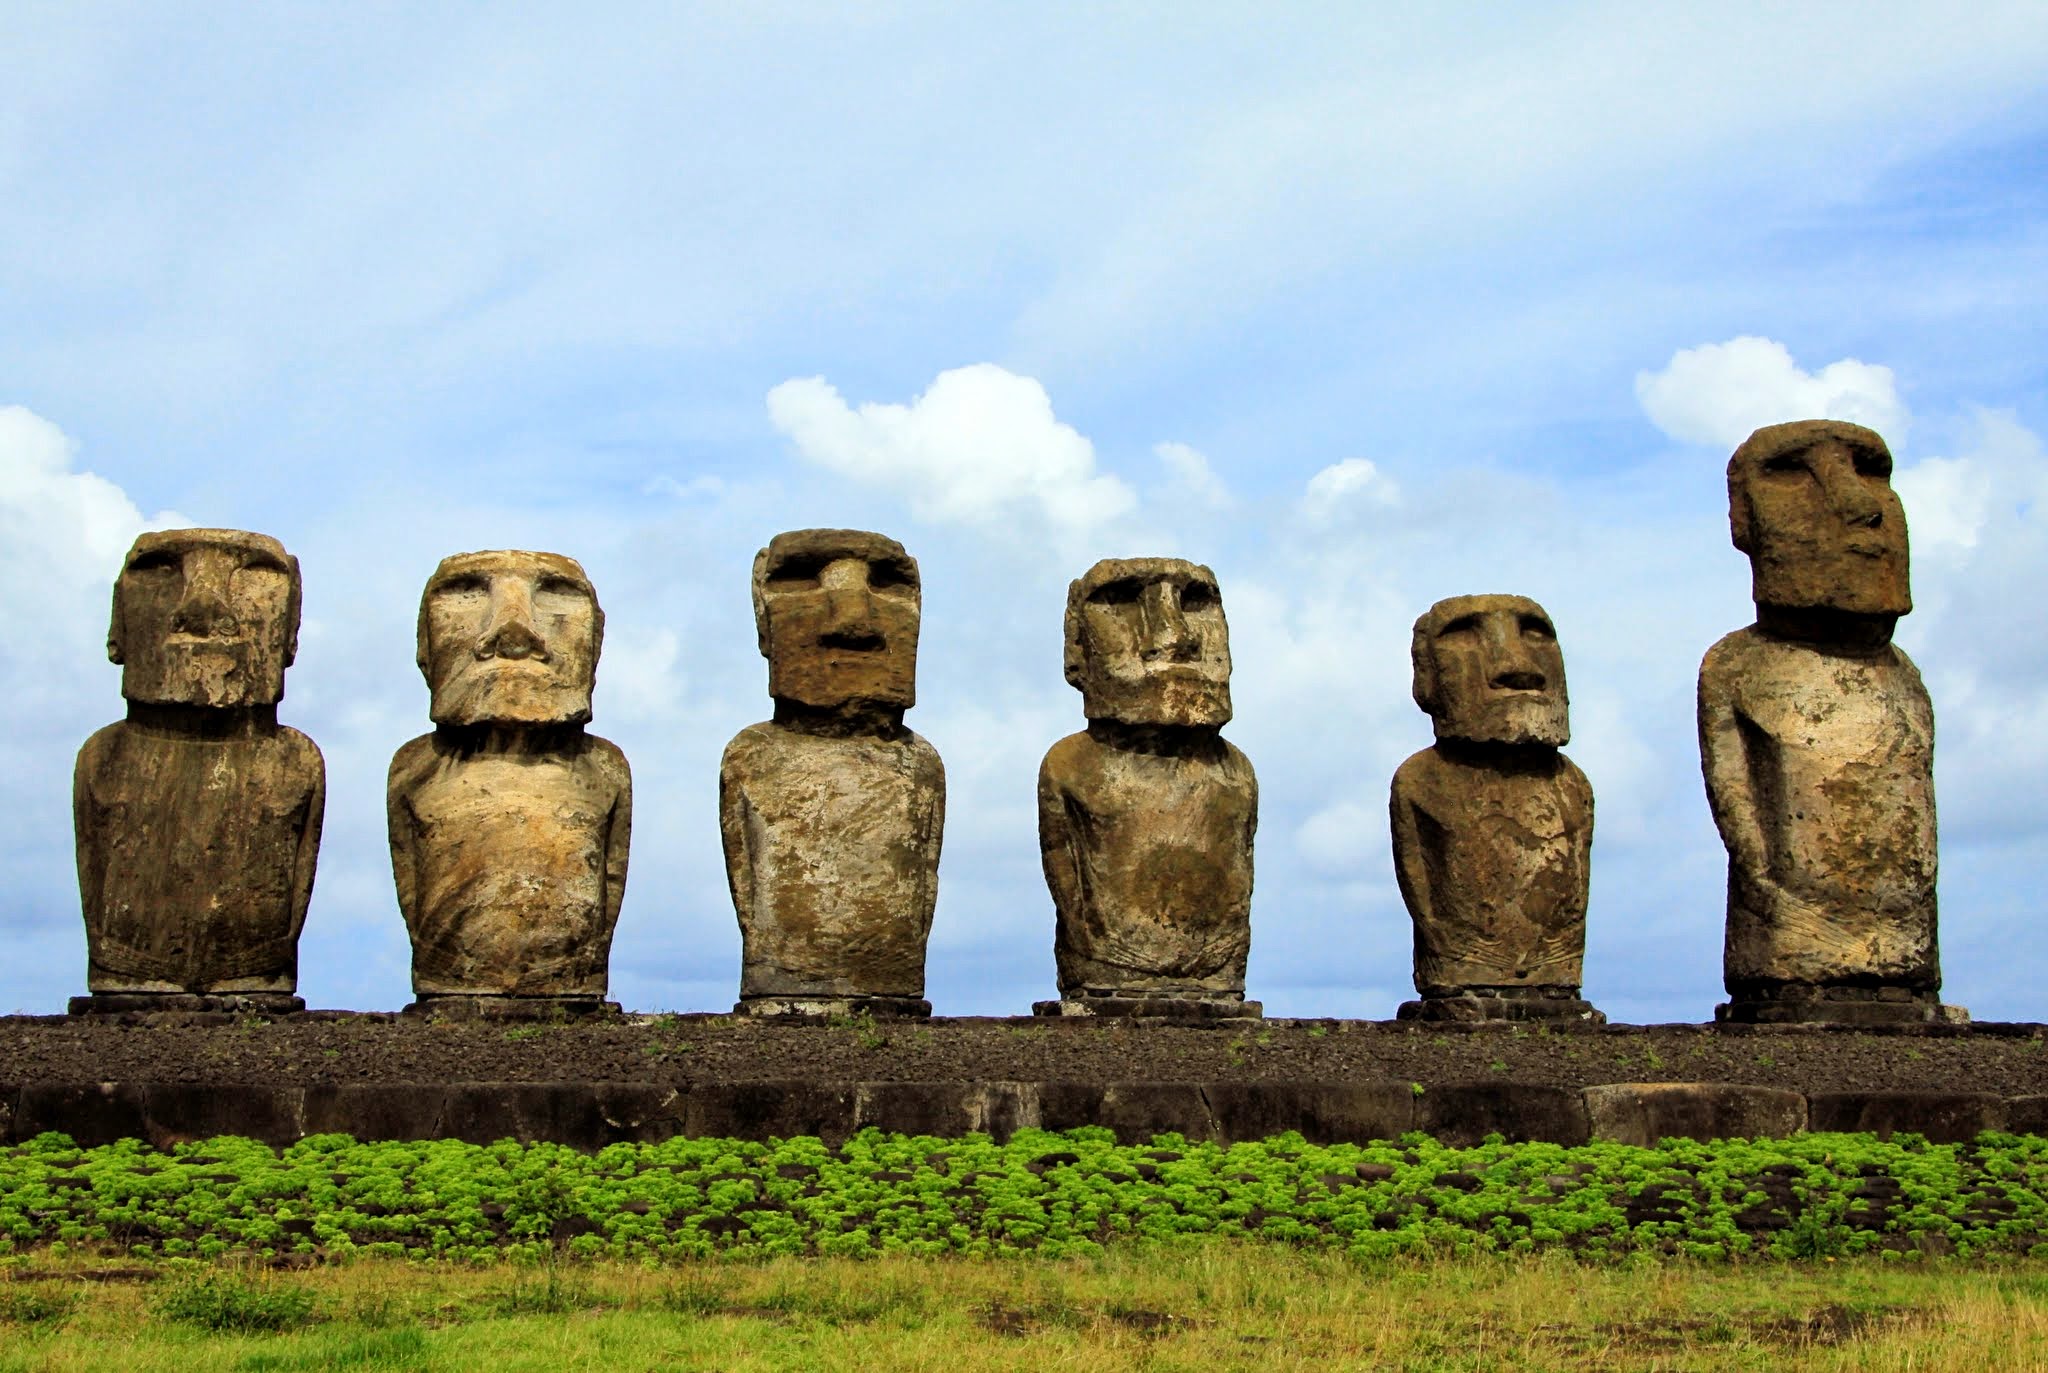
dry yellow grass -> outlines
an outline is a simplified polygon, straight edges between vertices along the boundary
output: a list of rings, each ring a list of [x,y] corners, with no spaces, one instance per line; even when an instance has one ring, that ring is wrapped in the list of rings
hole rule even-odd
[[[381,1261],[282,1275],[219,1270],[259,1311],[280,1286],[312,1295],[315,1318],[279,1334],[218,1333],[174,1320],[168,1298],[193,1276],[94,1282],[86,1265],[26,1262],[0,1271],[0,1373],[116,1369],[126,1373],[345,1369],[494,1370],[888,1370],[892,1373],[1088,1370],[1499,1369],[1769,1369],[2048,1370],[2048,1264],[1699,1267],[1679,1264],[1586,1268],[1564,1259],[1403,1262],[1364,1267],[1342,1258],[1220,1243],[1168,1250],[1122,1251],[1094,1261],[804,1260],[649,1269],[607,1265],[555,1269],[463,1268]]]

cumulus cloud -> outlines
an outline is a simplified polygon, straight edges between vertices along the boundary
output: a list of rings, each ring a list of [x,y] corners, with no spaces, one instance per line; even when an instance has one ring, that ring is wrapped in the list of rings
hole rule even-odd
[[[1347,507],[1371,506],[1386,507],[1399,503],[1399,488],[1391,479],[1381,474],[1373,462],[1362,458],[1350,458],[1324,468],[1315,474],[1307,484],[1302,503],[1303,511],[1312,522],[1325,523]]]
[[[1991,512],[1992,481],[1989,473],[1968,457],[1948,458],[1928,458],[1896,473],[1893,484],[1903,499],[1915,552],[1946,552],[1973,549]]]
[[[1683,443],[1731,449],[1761,425],[1818,417],[1846,420],[1876,429],[1897,445],[1908,423],[1908,410],[1898,395],[1891,368],[1843,358],[1811,373],[1799,368],[1785,344],[1766,338],[1744,335],[1719,343],[1678,350],[1662,371],[1637,373],[1634,389],[1647,416],[1666,434]]]
[[[71,470],[76,446],[57,425],[18,405],[0,406],[0,565],[6,566],[16,586],[45,584],[52,575],[71,582],[99,583],[109,579],[133,538],[143,530],[190,524],[183,517],[167,511],[147,520],[119,487],[93,473]]]
[[[793,378],[771,389],[766,398],[771,421],[793,444],[802,460],[903,495],[920,518],[946,522],[988,523],[1029,512],[1064,530],[1086,529],[1125,513],[1135,505],[1135,494],[1122,480],[1097,472],[1093,443],[1054,415],[1050,398],[1039,381],[984,363],[944,371],[911,404],[865,403],[854,409],[823,377]]]
[[[1162,442],[1154,446],[1154,454],[1168,470],[1176,485],[1205,505],[1217,509],[1227,507],[1232,501],[1227,487],[1214,471],[1205,455],[1184,443]]]

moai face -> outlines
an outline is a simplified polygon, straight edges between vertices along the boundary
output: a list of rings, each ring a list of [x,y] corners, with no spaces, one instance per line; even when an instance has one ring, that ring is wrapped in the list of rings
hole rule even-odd
[[[300,606],[299,566],[278,541],[262,534],[222,529],[183,529],[146,533],[137,538],[115,583],[108,649],[110,660],[123,666],[122,693],[131,702],[225,708],[276,704],[283,694],[283,673],[295,655]]]
[[[1173,558],[1103,559],[1070,585],[1065,622],[1065,675],[1082,692],[1086,717],[1139,725],[1220,727],[1231,719],[1229,631],[1214,574],[1206,567]]]
[[[1757,430],[1734,453],[1727,468],[1733,544],[1752,558],[1754,600],[1760,605],[1789,609],[1820,609],[1867,615],[1902,615],[1911,611],[1907,530],[1901,501],[1889,483],[1893,460],[1883,439],[1872,430],[1842,421],[1814,420],[1774,425]]]
[[[1411,649],[1414,672],[1413,693],[1418,705],[1432,717],[1437,738],[1475,742],[1560,747],[1569,741],[1568,706],[1563,661],[1552,622],[1540,605],[1526,597],[1496,594],[1454,597],[1438,602],[1415,623]]]
[[[916,659],[921,609],[921,586],[917,564],[895,540],[863,531],[818,529],[780,533],[755,557],[753,591],[760,648],[769,663],[769,692],[775,699],[825,709],[861,704],[904,710],[915,704]]]
[[[430,715],[436,725],[521,724],[580,724],[590,720],[595,671],[602,642],[603,616],[591,584],[577,561],[552,553],[507,550],[461,554],[444,559],[429,580],[422,597],[417,627],[417,660],[432,692]]]

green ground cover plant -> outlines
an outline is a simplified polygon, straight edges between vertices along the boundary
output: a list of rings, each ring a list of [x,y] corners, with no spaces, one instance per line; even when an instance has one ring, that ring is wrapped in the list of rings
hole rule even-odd
[[[702,1138],[615,1145],[591,1155],[547,1143],[357,1142],[339,1134],[310,1137],[282,1150],[227,1136],[159,1151],[138,1140],[87,1150],[54,1133],[0,1151],[0,1253],[315,1261],[362,1256],[473,1261],[605,1258],[656,1263],[716,1256],[1093,1256],[1110,1247],[1209,1237],[1258,1240],[1366,1259],[1558,1251],[1597,1261],[1641,1254],[1704,1260],[2048,1256],[2048,1139],[1997,1134],[1943,1146],[1913,1136],[1805,1135],[1779,1140],[1665,1143],[1660,1147],[1488,1143],[1455,1149],[1418,1134],[1372,1145],[1310,1145],[1295,1134],[1227,1146],[1163,1135],[1142,1146],[1120,1146],[1106,1129],[944,1139],[863,1131],[835,1149],[809,1137],[763,1142]]]

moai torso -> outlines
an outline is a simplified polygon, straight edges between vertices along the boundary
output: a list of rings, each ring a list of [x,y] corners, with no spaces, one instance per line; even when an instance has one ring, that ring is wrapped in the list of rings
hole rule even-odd
[[[572,744],[538,753],[469,754],[436,733],[410,741],[394,758],[388,783],[399,896],[414,948],[413,983],[419,994],[603,997],[607,988],[608,956],[623,890],[630,819],[630,773],[623,753],[609,741],[585,734]]]
[[[751,1014],[818,1014],[863,1006],[888,1013],[924,1014],[925,953],[935,910],[945,805],[944,771],[935,749],[901,722],[913,702],[922,587],[916,564],[896,541],[865,531],[818,529],[779,533],[754,560],[753,591],[760,647],[768,663],[775,718],[740,730],[725,750],[720,769],[720,825],[729,886],[744,945],[739,1010]]]
[[[1471,987],[1577,987],[1581,986],[1594,798],[1589,782],[1575,764],[1558,752],[1522,770],[1455,760],[1436,747],[1412,755],[1395,774],[1392,793],[1397,878],[1414,922],[1414,979],[1423,995],[1449,995]]]
[[[593,589],[578,563],[557,554],[497,551],[451,556],[440,564],[423,593],[417,655],[432,692],[433,733],[409,741],[393,758],[387,784],[387,819],[398,902],[412,941],[414,990],[422,997],[514,997],[587,1002],[601,1000],[607,989],[609,952],[626,885],[631,829],[631,776],[624,754],[611,742],[585,732],[604,622]]]
[[[1901,1020],[1934,1017],[1939,985],[1935,892],[1937,860],[1931,703],[1914,664],[1890,642],[1896,620],[1911,610],[1904,510],[1889,481],[1892,459],[1880,435],[1839,421],[1806,421],[1761,428],[1737,449],[1728,466],[1732,539],[1750,557],[1758,623],[1723,638],[1704,656],[1699,677],[1699,735],[1708,799],[1730,859],[1723,977],[1732,996],[1725,1018],[1862,1018],[1875,1013],[1850,1004],[1869,1000],[1898,1008]],[[1787,1012],[1784,1007],[1817,999],[1820,1010]]]
[[[944,818],[944,773],[938,754],[927,741],[906,729],[899,738],[817,736],[767,722],[743,729],[725,751],[720,770],[720,818],[730,886],[743,934],[742,997],[812,995],[922,997],[926,946],[937,898],[937,872]]]
[[[1188,753],[1156,753],[1107,745],[1085,731],[1063,739],[1049,751],[1039,773],[1038,796],[1043,863],[1057,912],[1055,953],[1062,992],[1133,995],[1149,992],[1243,993],[1249,944],[1258,784],[1246,755],[1218,736]]]
[[[1937,840],[1932,764],[1934,730],[1931,702],[1912,661],[1890,644],[1869,656],[1854,656],[1778,639],[1752,626],[1723,638],[1706,656],[1700,672],[1701,736],[1711,804],[1731,855],[1725,957],[1730,981],[1828,983],[1870,978],[1930,988],[1938,984],[1936,876]]]
[[[73,794],[78,873],[89,953],[88,983],[93,994],[291,994],[296,987],[297,944],[310,900],[324,809],[324,765],[308,737],[275,721],[285,669],[294,655],[299,607],[299,567],[273,538],[235,530],[188,529],[143,534],[132,547],[116,585],[109,653],[122,666],[129,716],[93,735],[78,753]]]

